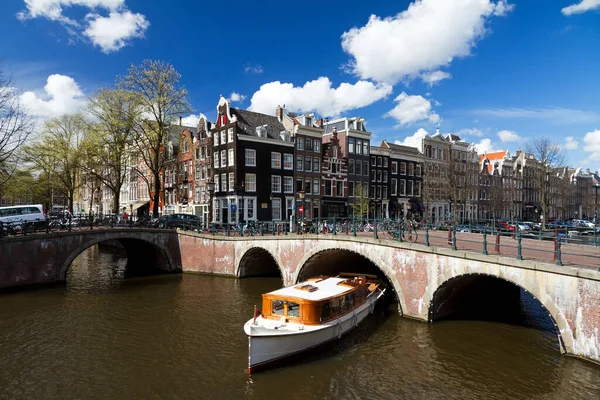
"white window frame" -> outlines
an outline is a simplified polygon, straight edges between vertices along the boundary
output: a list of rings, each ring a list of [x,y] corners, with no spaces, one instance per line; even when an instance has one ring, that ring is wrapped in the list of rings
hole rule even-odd
[[[245,191],[248,192],[256,192],[256,174],[245,173]]]
[[[293,154],[285,153],[284,152],[283,159],[283,169],[288,170],[293,170],[293,166],[294,158]]]
[[[282,160],[281,153],[277,152],[271,152],[271,168],[274,169],[281,169],[282,165]]]
[[[233,166],[235,165],[234,158],[234,150],[235,149],[231,148],[229,149],[228,150],[228,164],[229,166]]]
[[[233,172],[229,172],[228,175],[228,184],[229,186],[228,191],[233,191],[234,189],[235,181],[235,177]]]
[[[275,220],[281,220],[281,199],[279,198],[273,198],[271,202],[272,210],[272,219]],[[279,210],[278,215],[276,214],[276,210]],[[278,207],[276,207],[276,204],[278,204]]]
[[[256,150],[254,149],[245,149],[245,166],[250,166],[255,167],[256,165]]]
[[[219,156],[219,152],[217,151],[215,151],[213,156],[214,158],[214,168],[220,168],[219,160],[220,160]]]
[[[281,193],[282,187],[282,177],[277,175],[272,175],[271,178],[271,192],[274,193]]]
[[[229,127],[231,128],[228,128],[227,132],[228,138],[228,143],[232,143],[233,141],[233,127]]]
[[[221,162],[221,167],[227,167],[227,154],[226,150],[221,150],[220,154]]]
[[[283,187],[284,193],[293,193],[294,183],[294,178],[291,176],[284,176],[283,179]]]

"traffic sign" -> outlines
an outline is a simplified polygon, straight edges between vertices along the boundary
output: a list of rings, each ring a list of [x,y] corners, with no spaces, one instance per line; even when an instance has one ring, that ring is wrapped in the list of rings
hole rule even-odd
[[[231,204],[231,211],[234,212],[237,210],[236,204]]]
[[[303,206],[300,206],[299,208],[299,212],[302,213],[303,213]]]

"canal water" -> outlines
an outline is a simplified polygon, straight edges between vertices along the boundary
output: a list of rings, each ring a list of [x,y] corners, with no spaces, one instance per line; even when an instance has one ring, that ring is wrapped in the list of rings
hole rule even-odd
[[[247,375],[247,341],[241,325],[253,315],[253,305],[260,302],[261,293],[280,287],[281,281],[276,278],[237,279],[196,275],[166,275],[124,280],[125,261],[116,252],[103,252],[96,247],[79,256],[71,268],[68,285],[0,295],[0,399],[402,399],[600,399],[600,366],[560,355],[557,340],[544,312],[531,300],[523,299],[523,326],[481,321],[449,321],[427,324],[399,317],[392,306],[380,309],[355,331],[326,349],[274,370]]]

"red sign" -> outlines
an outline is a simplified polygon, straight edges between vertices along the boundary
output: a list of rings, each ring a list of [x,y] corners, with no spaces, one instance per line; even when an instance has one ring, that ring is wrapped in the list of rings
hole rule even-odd
[[[302,213],[303,213],[303,206],[300,206],[299,208],[299,212]]]

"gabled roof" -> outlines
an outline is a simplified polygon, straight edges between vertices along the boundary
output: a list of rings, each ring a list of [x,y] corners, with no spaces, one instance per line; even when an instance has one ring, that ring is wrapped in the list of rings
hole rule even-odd
[[[493,171],[493,165],[494,165],[493,161],[503,160],[508,155],[508,151],[500,151],[498,152],[488,153],[479,155],[479,162],[482,169],[487,166],[488,172],[491,174]],[[485,161],[486,160],[489,162],[485,163]]]
[[[410,154],[419,155],[420,153],[417,148],[409,146],[394,144],[396,143],[391,143],[387,142],[384,138],[381,143],[380,147],[386,147],[393,151],[393,152],[410,153]]]
[[[240,129],[237,133],[243,133],[251,136],[258,137],[256,130],[257,127],[266,126],[267,132],[267,137],[273,139],[281,140],[280,133],[287,130],[277,117],[239,109],[235,108],[231,108],[231,113],[237,117],[237,124]]]

